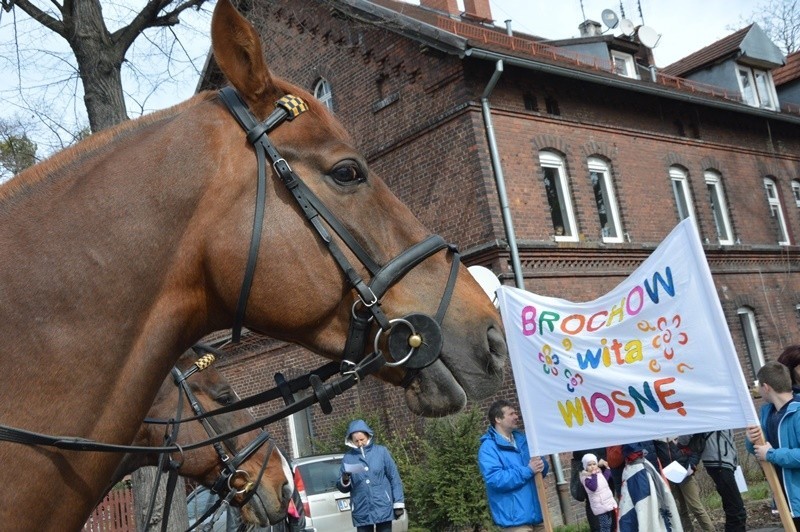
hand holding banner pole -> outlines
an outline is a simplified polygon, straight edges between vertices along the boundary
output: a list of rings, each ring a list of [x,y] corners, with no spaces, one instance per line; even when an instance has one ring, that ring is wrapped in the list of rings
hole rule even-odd
[[[761,466],[771,490],[775,501],[784,530],[789,531],[796,531],[792,515],[790,511],[782,488],[776,472],[772,464],[765,460],[757,460]],[[763,434],[760,427],[749,427],[748,432],[751,437],[751,442],[756,446],[760,446],[766,444]]]

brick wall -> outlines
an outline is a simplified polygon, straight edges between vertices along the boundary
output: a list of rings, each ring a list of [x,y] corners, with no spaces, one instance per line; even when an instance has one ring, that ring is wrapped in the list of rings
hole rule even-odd
[[[778,246],[762,181],[768,175],[777,182],[792,243],[800,239],[800,212],[792,197],[791,180],[800,178],[800,129],[777,121],[685,101],[678,101],[507,66],[489,101],[527,289],[576,301],[594,299],[614,287],[636,268],[679,221],[668,172],[673,164],[686,169],[701,236],[710,240],[705,250],[747,380],[754,379],[736,311],[742,304],[754,308],[765,358],[774,360],[786,345],[800,342],[796,306],[800,301],[798,246]],[[250,15],[264,36],[266,54],[272,70],[310,91],[322,75],[333,85],[334,110],[367,157],[372,168],[431,230],[460,245],[467,262],[490,266],[511,284],[508,252],[480,102],[495,64],[446,54],[381,27],[331,11],[330,3],[311,0],[269,1],[254,2]],[[275,370],[291,377],[323,361],[297,347],[267,341],[237,355],[238,362],[225,365],[224,372],[244,396],[271,385]],[[576,243],[555,243],[537,154],[546,148],[564,155],[581,241]],[[373,407],[394,427],[413,422],[399,391],[371,379],[337,399],[332,416],[313,411],[314,432],[326,437],[339,420],[357,407]],[[631,240],[620,244],[603,244],[586,160],[595,155],[609,162],[624,230]],[[715,245],[716,232],[702,172],[711,169],[721,174],[735,239],[741,244],[723,247]],[[515,399],[510,373],[502,389],[478,406],[500,397]],[[286,446],[286,426],[281,423],[270,428]]]

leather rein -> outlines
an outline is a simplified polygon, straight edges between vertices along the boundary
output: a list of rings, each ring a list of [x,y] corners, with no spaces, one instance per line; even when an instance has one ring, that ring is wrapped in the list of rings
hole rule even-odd
[[[181,447],[172,442],[158,447],[109,444],[79,437],[46,435],[0,424],[0,441],[53,447],[66,450],[123,453],[175,453],[215,445],[221,458],[228,455],[220,451],[219,442],[265,426],[318,403],[325,414],[332,412],[331,400],[383,366],[405,366],[406,374],[403,385],[407,386],[419,370],[433,363],[440,356],[442,344],[441,325],[452,297],[460,259],[457,249],[437,235],[432,235],[405,250],[382,266],[371,257],[345,227],[324,205],[291,168],[269,139],[267,133],[285,121],[291,121],[308,109],[303,99],[290,95],[282,97],[269,117],[261,123],[256,119],[235,89],[226,86],[219,93],[220,99],[245,131],[248,142],[254,146],[258,167],[256,201],[253,228],[247,263],[232,330],[232,342],[239,342],[258,255],[266,201],[267,160],[276,175],[291,193],[307,220],[325,245],[357,295],[351,310],[351,322],[341,362],[330,362],[296,379],[287,382],[280,373],[276,374],[276,387],[210,412],[195,411],[195,416],[166,422],[173,425],[198,420],[282,398],[286,406],[276,412],[230,431],[214,434],[204,422],[210,438]],[[390,320],[382,310],[381,301],[387,290],[425,260],[442,250],[452,254],[451,271],[435,317],[422,313],[413,313]],[[227,484],[237,473],[236,467],[266,442],[275,445],[266,430],[230,461],[222,477]],[[347,259],[326,228],[326,223],[369,272],[372,280],[366,282]],[[196,369],[179,376],[172,370],[178,386],[188,391],[185,381]],[[366,354],[373,323],[378,327],[373,339],[374,350]],[[383,334],[391,361],[387,361],[379,346]],[[295,393],[310,388],[310,393],[295,401]],[[207,352],[220,353],[210,346],[199,346]],[[325,382],[338,372],[339,376],[330,382]]]

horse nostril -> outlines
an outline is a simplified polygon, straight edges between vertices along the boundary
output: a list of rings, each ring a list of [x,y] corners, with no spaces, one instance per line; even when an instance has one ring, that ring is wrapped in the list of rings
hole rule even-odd
[[[494,357],[501,358],[506,358],[508,354],[507,345],[503,333],[495,327],[490,327],[487,332],[488,348]]]

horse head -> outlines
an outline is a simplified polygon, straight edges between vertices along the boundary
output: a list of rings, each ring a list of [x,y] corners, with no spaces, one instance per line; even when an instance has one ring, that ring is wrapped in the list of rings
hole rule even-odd
[[[447,246],[417,258],[409,268],[397,268],[409,251],[431,235],[373,171],[334,115],[304,90],[270,74],[255,28],[225,0],[218,2],[212,21],[212,46],[217,63],[252,114],[256,126],[245,132],[221,104],[212,119],[219,125],[212,140],[220,145],[219,183],[215,193],[231,200],[206,236],[206,272],[212,272],[216,295],[229,316],[233,314],[247,261],[245,243],[228,237],[253,225],[257,175],[257,157],[249,142],[263,133],[281,159],[266,167],[268,178],[262,237],[244,317],[245,326],[273,337],[299,343],[331,359],[340,358],[354,314],[370,304],[370,291],[353,290],[353,275],[373,287],[380,275],[389,275],[376,302],[390,324],[404,328],[407,316],[421,316],[422,344],[435,343],[427,361],[411,371],[403,366],[382,368],[378,376],[387,382],[405,386],[407,403],[413,412],[425,415],[446,415],[463,407],[468,398],[484,398],[499,388],[507,351],[497,311],[463,265],[453,263],[458,258]],[[302,200],[273,173],[283,163],[339,223],[310,219]],[[275,110],[275,102],[289,93],[304,100],[309,110],[271,130],[263,122]],[[388,353],[386,326],[374,322],[367,345]],[[336,258],[325,241],[326,234],[342,252],[346,265]],[[449,298],[449,304],[440,310],[440,301]],[[386,274],[395,268],[403,271],[394,275]],[[437,323],[424,317],[437,316]]]
[[[239,454],[262,435],[261,431],[253,430],[242,435],[228,438],[219,443],[219,452],[213,444],[170,454],[170,460],[177,464],[178,474],[217,491],[220,497],[225,497],[229,489],[233,492],[230,503],[241,508],[241,515],[245,524],[264,526],[277,523],[284,517],[293,489],[293,479],[288,462],[275,445],[265,441],[247,457]],[[198,403],[200,412],[210,412],[239,400],[237,394],[215,367],[201,363],[197,366],[205,368],[191,374],[186,380],[192,399]],[[256,420],[247,410],[235,410],[231,412],[208,417],[205,421],[199,420],[180,423],[174,443],[183,449],[197,443],[250,424]],[[188,398],[171,374],[164,381],[148,413],[148,420],[167,420],[187,417],[196,415],[194,408]],[[144,422],[131,445],[155,447],[164,446],[165,434],[171,433],[172,427],[159,423]],[[144,465],[158,465],[159,454],[128,453],[115,474],[115,481]],[[184,373],[198,363],[198,357],[194,350],[187,350],[175,365],[179,375]],[[236,466],[236,473],[227,478],[227,469],[220,452],[233,461],[244,460]]]

